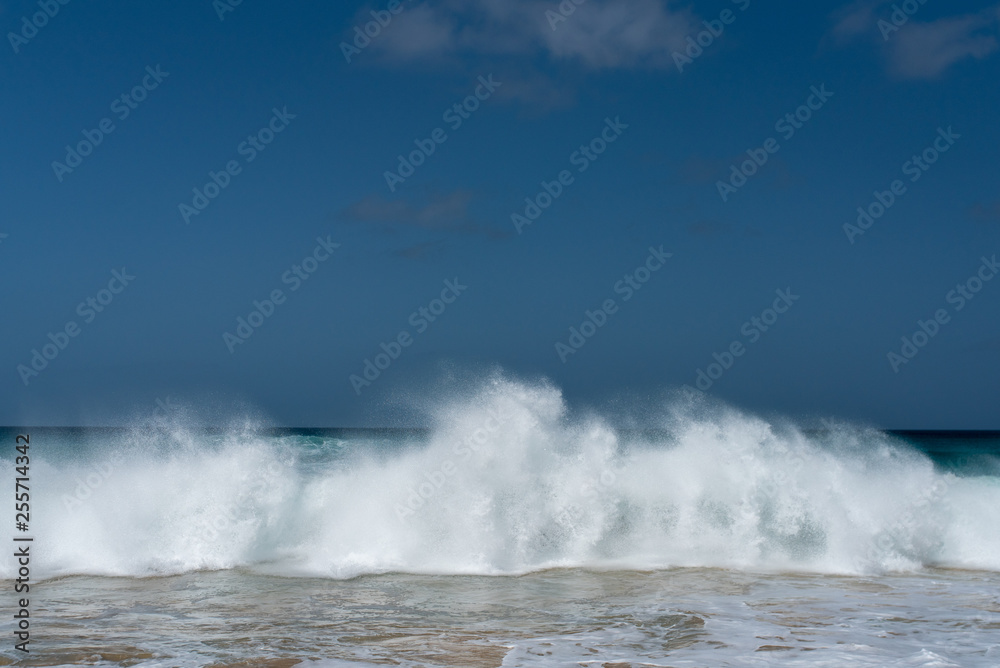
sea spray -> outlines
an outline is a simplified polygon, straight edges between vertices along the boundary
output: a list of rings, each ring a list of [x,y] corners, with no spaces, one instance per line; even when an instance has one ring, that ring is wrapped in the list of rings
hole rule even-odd
[[[75,446],[71,435],[61,451],[54,442],[34,459],[33,527],[41,549],[34,564],[40,577],[70,574],[139,576],[248,567],[274,574],[347,578],[368,573],[516,574],[556,567],[651,569],[690,566],[850,574],[916,570],[930,566],[1000,570],[1000,486],[992,475],[958,475],[938,469],[932,460],[900,439],[878,431],[841,425],[817,433],[757,417],[702,399],[678,399],[660,404],[647,431],[617,429],[598,412],[571,411],[557,387],[497,376],[442,400],[427,418],[431,428],[421,435],[362,432],[334,437],[294,432],[273,433],[246,425],[218,433],[175,424],[172,429],[138,430],[109,437],[103,449],[65,454]],[[81,480],[90,496],[70,511],[63,502]],[[9,557],[2,562],[2,575],[9,578],[15,566]],[[414,490],[423,500],[417,508],[406,506]]]

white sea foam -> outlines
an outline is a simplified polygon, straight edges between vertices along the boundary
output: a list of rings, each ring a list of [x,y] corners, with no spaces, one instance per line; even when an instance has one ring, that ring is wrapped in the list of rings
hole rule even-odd
[[[554,567],[645,569],[686,566],[841,573],[904,571],[934,566],[1000,571],[1000,481],[990,477],[959,477],[936,470],[928,458],[881,432],[843,427],[820,436],[696,400],[678,400],[662,408],[656,435],[617,431],[598,415],[570,413],[558,389],[548,385],[495,378],[434,410],[432,431],[418,443],[381,448],[349,443],[347,448],[306,449],[299,437],[263,436],[243,429],[211,439],[196,431],[138,432],[90,455],[61,458],[36,445],[32,450],[32,577],[77,574],[137,576],[244,567],[275,574],[346,578],[360,574],[393,571],[457,574],[512,574]],[[3,462],[4,487],[13,490],[13,462]],[[2,563],[2,577],[15,577],[16,565],[9,555]]]

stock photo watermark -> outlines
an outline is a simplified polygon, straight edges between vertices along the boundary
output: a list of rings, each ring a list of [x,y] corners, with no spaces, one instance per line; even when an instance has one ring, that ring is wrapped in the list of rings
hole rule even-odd
[[[190,204],[180,202],[178,209],[185,224],[189,224],[192,216],[200,215],[221,192],[229,186],[233,178],[242,173],[243,165],[236,159],[227,161],[219,172],[208,171],[209,180],[201,187],[192,188],[193,196]],[[272,116],[266,125],[255,133],[247,136],[246,140],[237,145],[236,153],[243,158],[246,165],[254,161],[274,140],[276,136],[284,130],[297,115],[289,113],[286,106],[279,111],[276,107],[272,109]]]
[[[722,353],[713,352],[713,361],[704,370],[700,368],[696,371],[695,386],[702,391],[707,391],[730,369],[734,366],[735,362],[747,352],[748,346],[758,342],[771,327],[776,324],[780,316],[787,313],[800,296],[792,293],[790,288],[775,290],[776,297],[769,308],[764,309],[759,316],[752,317],[741,326],[740,332],[746,339],[746,344],[740,339],[734,339]],[[684,387],[691,389],[689,385]]]
[[[951,322],[951,315],[947,308],[938,308],[928,320],[918,319],[917,328],[911,335],[901,337],[901,345],[898,351],[894,350],[887,353],[887,360],[894,373],[898,373],[901,367],[909,363],[940,331],[943,326]],[[944,296],[946,303],[951,305],[955,313],[962,311],[984,287],[986,283],[992,280],[1000,271],[995,254],[990,258],[982,257],[980,266],[973,276],[958,284]]]
[[[293,459],[284,462],[271,461],[266,469],[257,469],[251,481],[243,483],[236,499],[213,509],[214,513],[210,519],[204,518],[199,522],[202,535],[209,540],[214,540],[219,537],[220,533],[234,527],[242,521],[260,521],[255,513],[250,513],[250,517],[240,517],[260,501],[263,495],[273,484],[274,479],[283,472],[290,471],[293,465]]]
[[[771,155],[775,154],[783,147],[773,136],[762,142],[762,147],[746,150],[748,159],[738,164],[731,164],[729,178],[725,181],[717,180],[716,187],[723,202],[727,202],[730,196],[738,191],[767,163]],[[834,93],[825,89],[825,84],[821,84],[818,89],[815,85],[810,88],[810,94],[802,105],[778,119],[774,125],[775,131],[780,133],[785,142],[789,140],[812,118],[813,114],[823,108]]]
[[[61,183],[66,175],[71,173],[83,163],[83,159],[90,155],[117,127],[111,117],[105,117],[99,121],[94,129],[80,131],[84,138],[72,146],[65,145],[66,154],[63,162],[53,161],[51,165],[56,178]],[[139,105],[146,100],[150,92],[156,89],[170,73],[162,71],[159,64],[154,67],[149,65],[145,69],[146,73],[142,80],[129,91],[114,99],[110,105],[110,110],[120,122],[126,120]]]
[[[399,15],[407,6],[400,0],[389,0],[385,10],[370,10],[373,20],[360,25],[354,25],[354,38],[351,44],[342,41],[339,46],[347,63],[351,63],[354,56],[361,54],[363,50],[389,26],[395,16]],[[414,0],[406,0],[407,5]]]
[[[412,516],[419,510],[444,487],[445,483],[459,471],[460,466],[450,458],[444,458],[436,468],[424,473],[425,480],[407,489],[408,494],[405,505],[397,503],[395,509],[398,518],[401,522]],[[460,462],[468,462],[474,454],[478,454],[491,440],[503,424],[503,419],[498,410],[490,409],[484,422],[462,438],[453,446],[452,453],[461,458]]]
[[[581,486],[580,493],[591,500],[595,500],[612,490],[617,478],[616,474],[609,469],[603,469],[599,475],[596,483],[588,482]],[[561,507],[555,514],[555,521],[567,531],[573,532],[587,516],[586,511],[578,505],[571,503]]]
[[[585,318],[578,326],[570,326],[568,339],[565,343],[560,340],[555,343],[555,352],[564,365],[568,358],[583,348],[586,344],[608,321],[611,316],[618,312],[619,306],[614,298],[608,298],[594,311],[586,310],[584,314]],[[628,302],[651,278],[654,273],[658,271],[666,264],[666,260],[672,257],[672,253],[665,253],[662,244],[659,248],[649,247],[649,254],[645,262],[614,283],[612,287],[615,294],[623,295],[622,302]]]
[[[47,336],[49,342],[41,346],[41,350],[35,348],[31,350],[31,358],[28,365],[20,364],[16,369],[24,385],[29,386],[31,379],[36,377],[49,366],[70,343],[72,339],[78,336],[83,330],[80,324],[75,320],[70,320],[56,333],[49,332]],[[87,298],[77,306],[76,312],[83,320],[84,325],[92,323],[114,300],[115,296],[120,294],[136,278],[123,267],[121,271],[111,270],[112,278],[107,282],[107,287],[100,290],[93,296]]]
[[[560,197],[566,187],[574,183],[575,178],[569,170],[561,170],[552,182],[541,181],[541,190],[533,197],[526,197],[523,214],[515,212],[509,217],[518,234],[522,234],[524,227],[531,224]],[[620,121],[620,117],[616,116],[614,120],[609,117],[605,119],[605,124],[598,136],[569,155],[570,164],[577,167],[577,172],[582,173],[605,152],[610,144],[616,141],[629,126]]]
[[[880,19],[877,24],[884,41],[888,41],[893,33],[898,32],[909,20],[928,0],[905,0],[901,3],[892,5],[892,11],[888,21],[884,19]]]
[[[69,512],[74,512],[84,506],[94,493],[109,479],[116,469],[117,459],[95,465],[81,478],[79,474],[75,478],[76,486],[71,494],[63,494],[61,499],[65,508]],[[166,418],[180,411],[179,407],[172,403],[172,397],[167,396],[165,400],[158,398],[154,401],[156,406],[153,412],[153,418]]]
[[[899,178],[890,183],[886,191],[873,191],[873,201],[866,205],[857,207],[858,216],[855,224],[845,223],[843,229],[849,242],[853,245],[856,237],[864,235],[908,190],[906,184]],[[909,177],[910,183],[915,183],[937,162],[941,155],[947,152],[961,136],[956,134],[949,125],[947,130],[939,127],[937,131],[938,135],[931,144],[919,154],[915,154],[901,166],[902,173]]]
[[[220,21],[224,21],[227,13],[235,12],[236,7],[242,4],[243,0],[213,0],[212,6],[215,10]]]
[[[691,65],[697,59],[703,55],[704,51],[713,45],[717,39],[721,37],[725,30],[726,26],[733,24],[738,16],[732,10],[727,8],[721,11],[717,19],[702,21],[705,29],[694,35],[688,35],[686,39],[687,45],[683,52],[674,51],[672,57],[679,72],[683,73],[685,65]],[[751,4],[751,0],[730,0],[738,6],[741,11],[746,11]]]
[[[557,10],[548,9],[543,13],[552,31],[555,31],[560,23],[565,22],[576,10],[578,6],[584,4],[587,0],[563,0],[557,4]]]
[[[168,395],[165,400],[158,398],[155,401],[156,407],[153,412],[153,418],[166,418],[176,414],[180,411],[180,407],[172,402],[172,397]]]
[[[414,139],[415,149],[406,155],[399,154],[397,168],[393,171],[384,171],[384,177],[390,192],[395,192],[397,186],[414,174],[437,149],[437,147],[447,141],[449,136],[440,126],[429,132],[428,139]],[[489,99],[502,82],[494,81],[492,73],[485,78],[479,75],[478,83],[471,94],[447,108],[442,115],[442,119],[448,124],[452,131],[457,131],[470,116],[480,107],[481,103]]]
[[[92,494],[108,480],[115,469],[109,461],[103,464],[94,466],[82,479],[78,476],[74,479],[77,484],[72,494],[63,494],[61,499],[66,510],[71,513],[82,507]]]
[[[236,326],[233,334],[227,331],[222,334],[223,341],[230,353],[233,354],[237,346],[246,343],[261,326],[276,312],[277,308],[286,302],[287,296],[281,288],[275,288],[262,300],[252,300],[253,308],[245,318],[241,316],[236,318]],[[321,264],[327,261],[336,249],[340,247],[340,243],[333,243],[328,235],[326,239],[317,236],[317,244],[311,253],[282,273],[280,279],[282,284],[290,286],[288,292],[295,292],[318,270]]]
[[[19,33],[9,32],[8,39],[15,54],[19,53],[21,47],[26,44],[37,35],[39,30],[45,27],[60,11],[61,7],[69,4],[70,0],[38,0],[37,4],[41,10],[31,15],[22,17]]]
[[[368,387],[402,355],[404,349],[412,345],[415,339],[408,329],[402,329],[389,343],[381,342],[379,347],[382,351],[373,357],[364,359],[361,375],[351,374],[348,379],[357,396],[361,394],[363,388]],[[455,302],[468,287],[460,283],[458,277],[444,280],[444,286],[438,298],[432,299],[426,306],[422,306],[410,314],[407,322],[415,328],[416,336],[424,333],[446,310],[449,305]]]
[[[864,554],[856,556],[853,561],[855,569],[861,572],[869,572],[873,567],[883,569],[886,559],[899,555],[910,556],[920,561],[920,554],[940,548],[939,537],[949,526],[941,519],[951,513],[951,506],[948,492],[953,484],[961,479],[953,475],[939,477],[930,487],[923,490],[917,498],[908,501],[902,510],[896,512],[890,524],[871,537],[868,547]]]

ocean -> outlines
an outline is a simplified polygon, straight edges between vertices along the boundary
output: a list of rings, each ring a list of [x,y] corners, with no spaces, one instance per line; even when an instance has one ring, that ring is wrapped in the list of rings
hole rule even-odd
[[[181,413],[116,428],[9,428],[0,430],[3,487],[13,496],[17,477],[29,477],[31,518],[19,532],[11,497],[9,538],[17,538],[0,564],[7,610],[29,610],[27,653],[15,648],[24,619],[4,615],[0,665],[193,666],[580,666],[613,668],[661,666],[1000,666],[1000,432],[892,432],[825,420],[820,428],[754,415],[688,394],[643,411],[640,419],[570,407],[554,386],[494,379],[437,405],[422,429],[273,429],[248,418],[209,430]],[[30,434],[29,470],[17,472],[16,436]],[[28,593],[15,593],[24,544],[30,553]]]

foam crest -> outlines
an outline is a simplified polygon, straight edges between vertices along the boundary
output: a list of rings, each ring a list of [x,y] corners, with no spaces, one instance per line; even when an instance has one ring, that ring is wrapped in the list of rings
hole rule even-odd
[[[656,431],[620,431],[598,415],[569,412],[558,388],[497,377],[436,408],[426,439],[373,444],[264,435],[248,427],[213,436],[180,428],[136,432],[82,456],[64,459],[35,450],[32,462],[34,553],[33,573],[137,576],[245,567],[272,573],[343,578],[378,572],[512,574],[553,567],[652,569],[679,566],[711,566],[739,569],[863,573],[942,566],[1000,571],[1000,485],[995,477],[959,477],[936,470],[930,459],[883,433],[841,426],[817,435],[688,397],[661,408]],[[2,566],[5,579],[17,572],[9,557]],[[13,466],[7,460],[3,475],[10,479]]]

